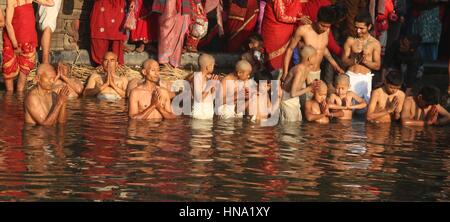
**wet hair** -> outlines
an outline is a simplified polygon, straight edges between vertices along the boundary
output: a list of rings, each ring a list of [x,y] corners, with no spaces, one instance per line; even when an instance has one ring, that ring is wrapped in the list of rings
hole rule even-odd
[[[417,49],[421,43],[422,41],[422,37],[420,35],[412,34],[405,37],[409,40],[410,46],[409,48],[412,49]]]
[[[374,24],[373,23],[373,22],[371,17],[369,13],[364,11],[360,12],[355,18],[355,24],[356,22],[361,23],[365,23],[368,28],[369,26]]]
[[[424,100],[427,104],[432,105],[434,105],[439,104],[440,100],[440,90],[437,88],[433,86],[429,86],[429,85],[421,88],[418,94],[422,96],[422,100]]]
[[[386,76],[386,83],[392,85],[397,86],[401,86],[403,83],[403,78],[402,73],[398,70],[390,70]]]
[[[317,21],[320,22],[331,24],[335,24],[334,23],[336,20],[336,13],[334,9],[330,6],[322,6],[319,10],[317,16]]]

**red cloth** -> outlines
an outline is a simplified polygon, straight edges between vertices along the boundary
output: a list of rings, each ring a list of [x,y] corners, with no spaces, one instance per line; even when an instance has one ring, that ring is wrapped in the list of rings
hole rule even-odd
[[[149,29],[150,18],[149,14],[150,10],[143,4],[143,0],[134,0],[135,2],[135,9],[134,11],[136,19],[136,29],[130,31],[130,37],[132,41],[143,41],[147,42],[149,39],[149,32],[148,27]]]
[[[259,4],[257,0],[247,0],[247,8],[240,8],[236,3],[232,2],[230,8],[227,21],[224,28],[225,34],[226,32],[229,37],[227,44],[226,51],[231,53],[236,52],[240,50],[242,46],[247,40],[254,32],[257,22],[259,10]]]
[[[125,10],[126,4],[125,0],[96,0],[92,9],[91,13],[90,24],[91,38],[101,39],[116,40],[121,40],[126,41],[127,37],[123,29],[123,24],[125,20]]]
[[[262,32],[261,32],[267,54],[266,56],[267,60],[267,68],[270,70],[281,69],[283,65],[284,56],[288,43],[297,23],[297,18],[301,17],[302,9],[300,1],[294,0],[271,0],[266,6],[262,24]]]
[[[308,0],[307,2],[303,3],[302,4],[302,13],[310,17],[311,21],[315,22],[316,20],[317,22],[317,16],[318,12],[321,7],[326,6],[332,5],[332,2],[329,0]],[[332,32],[331,33],[330,31],[329,36],[328,48],[330,52],[336,55],[341,56],[343,51],[342,49],[336,41]]]
[[[27,75],[30,71],[30,70],[34,68],[36,55],[35,50],[38,42],[35,26],[35,21],[34,10],[31,4],[26,4],[14,8],[14,15],[12,20],[12,24],[18,45],[22,52],[20,55],[16,55],[11,41],[5,29],[3,35],[3,75],[5,79],[10,79],[16,77],[19,73],[19,71]]]
[[[204,11],[203,14],[198,13],[198,9],[197,4],[192,1],[191,0],[191,5],[193,13],[190,17],[190,22],[189,29],[187,37],[186,46],[189,51],[196,51],[200,40],[200,36],[195,36],[194,31],[197,20],[199,20],[206,23],[202,23],[200,24],[205,24],[209,21],[208,20]],[[205,27],[205,32],[207,28],[208,27]]]
[[[111,52],[112,51],[117,55],[119,64],[123,65],[124,63],[124,42],[120,40],[116,40],[96,39],[91,39],[91,56],[93,61],[97,64],[101,64],[104,56],[109,50],[110,44],[112,48]]]
[[[159,31],[159,18],[160,14],[156,13],[152,13],[150,16],[148,24],[149,40],[150,42],[154,42],[158,41]]]

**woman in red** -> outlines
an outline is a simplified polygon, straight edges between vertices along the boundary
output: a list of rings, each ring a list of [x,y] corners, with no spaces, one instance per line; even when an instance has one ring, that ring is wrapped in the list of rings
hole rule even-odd
[[[37,34],[35,26],[35,19],[34,10],[32,4],[33,0],[18,1],[20,0],[7,0],[6,11],[6,20],[5,25],[7,30],[3,32],[3,76],[6,86],[6,90],[11,92],[14,88],[13,83],[15,77],[19,76],[17,86],[17,91],[22,92],[24,89],[26,81],[26,77],[35,65],[37,41]],[[36,2],[45,6],[53,6],[54,4],[53,0],[36,0]]]
[[[310,23],[310,20],[302,14],[301,1],[297,0],[269,0],[266,6],[262,24],[262,35],[267,55],[266,54],[267,61],[266,66],[270,71],[277,70],[282,68],[284,55],[291,36],[298,22]]]

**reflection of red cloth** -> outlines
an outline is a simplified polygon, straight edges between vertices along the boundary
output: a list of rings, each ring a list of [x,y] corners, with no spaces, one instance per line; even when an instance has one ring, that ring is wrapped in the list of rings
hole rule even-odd
[[[332,4],[333,3],[329,0],[310,0],[306,1],[308,2],[302,3],[302,11],[305,15],[310,17],[311,21],[315,22],[316,20],[317,22],[317,15],[320,8],[324,6],[328,6]],[[336,42],[332,32],[329,33],[329,38],[328,47],[329,51],[334,54],[340,56],[342,55],[342,49],[337,42]]]
[[[228,15],[228,19],[225,25],[224,30],[229,37],[226,50],[229,52],[237,52],[248,39],[254,32],[255,27],[257,23],[259,8],[258,1],[254,0],[247,0],[247,8],[241,8],[235,3],[231,3],[230,10]]]
[[[281,69],[283,65],[284,56],[288,43],[296,25],[298,16],[300,17],[302,10],[300,1],[294,0],[274,0],[267,3],[263,20],[261,32],[267,54],[267,65],[269,70]]]
[[[151,17],[148,17],[149,9],[143,4],[143,0],[135,0],[136,5],[135,6],[135,16],[137,20],[136,23],[136,29],[130,31],[130,37],[132,41],[148,41],[149,37],[148,27],[149,19]]]
[[[114,40],[126,40],[126,35],[123,29],[123,25],[125,18],[125,0],[96,0],[92,9],[91,14],[90,22],[91,38],[103,39]]]
[[[12,43],[6,31],[3,32],[3,70],[4,78],[8,79],[13,78],[18,75],[19,71],[25,74],[28,74],[35,64],[35,49],[37,45],[37,35],[35,27],[35,18],[32,4],[26,4],[14,8],[14,15],[12,21],[12,25],[14,29],[15,35],[18,45],[22,51],[22,54],[18,56],[14,53]]]

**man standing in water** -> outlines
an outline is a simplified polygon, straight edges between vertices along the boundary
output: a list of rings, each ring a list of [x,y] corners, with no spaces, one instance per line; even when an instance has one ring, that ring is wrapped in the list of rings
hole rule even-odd
[[[283,73],[280,81],[284,81],[289,71],[293,50],[297,47],[301,50],[306,45],[312,46],[317,52],[317,53],[313,61],[313,65],[310,72],[307,75],[306,81],[307,85],[311,84],[315,79],[320,79],[320,65],[324,57],[329,61],[332,66],[339,74],[343,74],[345,72],[339,66],[333,58],[330,53],[327,47],[328,43],[328,38],[331,26],[333,22],[333,10],[329,7],[320,7],[317,18],[317,22],[310,25],[303,25],[298,28],[297,29],[289,44],[289,46],[286,52],[284,60]]]
[[[144,120],[149,120],[172,119],[176,118],[175,114],[172,111],[170,96],[170,94],[168,90],[159,86],[158,85],[160,77],[159,72],[159,63],[151,59],[144,62],[142,74],[144,74],[145,82],[139,85],[131,91],[129,101],[129,116],[131,119]]]
[[[57,94],[52,91],[56,76],[55,68],[48,64],[41,64],[38,68],[36,74],[37,84],[27,95],[25,99],[25,122],[34,125],[42,125],[46,126],[53,125],[57,123],[65,123],[66,115],[65,107],[67,98],[70,92],[68,87],[66,86]]]
[[[381,65],[381,46],[379,41],[370,35],[369,31],[372,27],[372,21],[370,16],[367,12],[359,15],[355,19],[355,27],[357,34],[357,38],[353,37],[349,37],[344,45],[344,52],[342,56],[342,60],[345,65],[349,67],[347,73],[350,79],[350,90],[356,93],[360,97],[362,97],[367,103],[370,99],[372,87],[372,76],[373,78],[372,70],[379,70]]]
[[[103,62],[102,64],[103,70],[107,75],[100,75],[95,73],[90,76],[85,88],[83,95],[88,96],[97,96],[98,99],[115,100],[120,99],[126,97],[126,90],[128,82],[127,78],[124,76],[120,77],[116,75],[117,66],[118,66],[117,56],[112,52],[107,52],[104,56]]]

